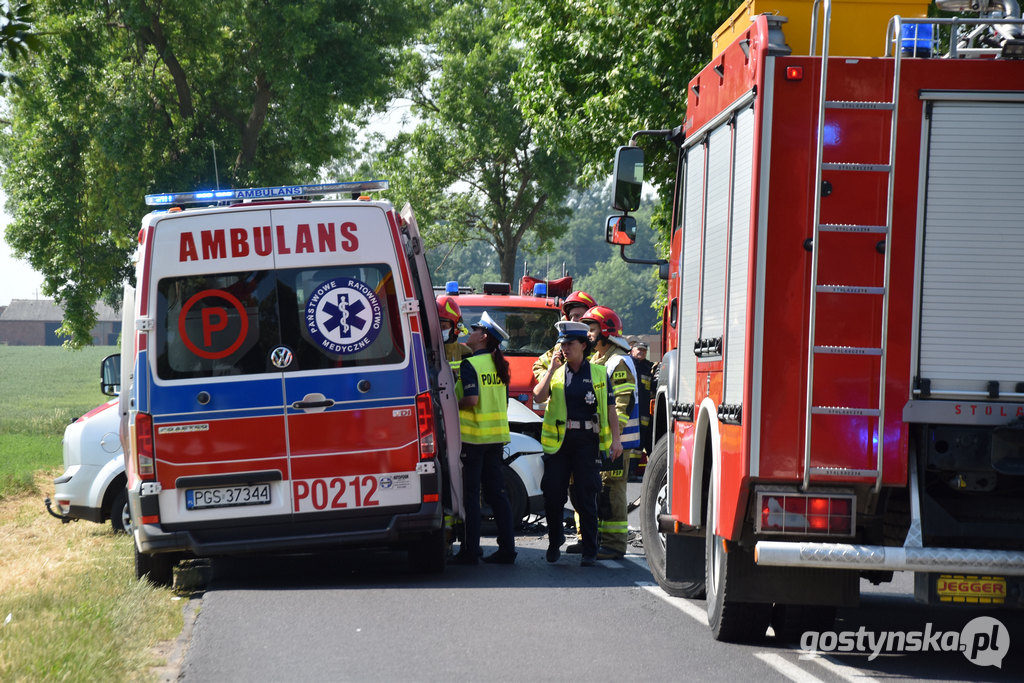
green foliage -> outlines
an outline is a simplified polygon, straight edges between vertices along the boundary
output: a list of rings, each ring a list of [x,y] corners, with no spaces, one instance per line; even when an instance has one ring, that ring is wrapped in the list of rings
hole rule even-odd
[[[13,219],[5,234],[14,251],[44,276],[44,291],[66,308],[62,332],[73,346],[88,344],[96,300],[118,298],[122,281],[132,276],[128,258],[134,250],[146,193],[234,185],[265,185],[312,181],[327,162],[352,155],[354,134],[346,120],[355,106],[379,106],[394,94],[393,78],[403,47],[425,19],[419,0],[308,0],[302,3],[269,3],[258,0],[175,0],[161,3],[127,0],[99,4],[85,0],[40,0],[37,30],[47,36],[46,49],[32,54],[18,74],[26,87],[7,90],[10,124],[0,143],[3,185]]]
[[[65,425],[108,399],[99,392],[99,368],[102,357],[117,351],[112,347],[91,347],[78,352],[56,347],[0,346],[0,413],[5,417],[0,423],[0,500],[21,491],[34,490],[32,475],[36,470],[58,468],[62,462],[61,441]]]
[[[571,149],[583,162],[587,181],[608,176],[615,146],[627,144],[632,132],[643,129],[667,129],[682,125],[688,82],[710,58],[710,35],[733,10],[735,4],[704,0],[683,0],[667,3],[657,0],[570,0],[556,4],[540,0],[514,0],[511,10],[512,22],[526,52],[524,67],[516,74],[515,85],[528,120],[536,127],[539,144],[557,149]],[[639,142],[648,152],[648,181],[659,187],[673,177],[675,164],[670,146],[650,137]]]
[[[0,11],[0,51],[9,61],[14,62],[27,57],[30,52],[38,50],[41,45],[40,37],[33,31],[32,22],[33,9],[31,4],[26,2],[5,2],[3,7]],[[17,84],[18,80],[14,74],[6,71],[0,71],[0,84],[9,82]]]
[[[476,241],[489,245],[496,257],[500,280],[513,281],[517,254],[524,242],[546,246],[565,229],[566,212],[563,202],[577,175],[571,156],[537,143],[531,126],[523,118],[512,80],[522,61],[521,42],[505,27],[505,0],[463,0],[438,13],[424,47],[413,55],[402,70],[402,83],[414,104],[413,112],[421,121],[412,132],[404,133],[381,150],[374,165],[393,182],[393,197],[412,202],[428,246]]]

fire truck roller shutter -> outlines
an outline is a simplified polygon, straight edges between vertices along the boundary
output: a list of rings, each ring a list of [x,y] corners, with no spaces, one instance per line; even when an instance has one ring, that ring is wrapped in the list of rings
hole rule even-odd
[[[927,103],[930,108],[924,237],[919,326],[919,377],[929,380],[932,396],[976,393],[987,394],[989,381],[999,381],[999,393],[1016,392],[1015,384],[1024,381],[1024,348],[1019,341],[1024,335],[1024,301],[1018,288],[1005,285],[1016,280],[1024,257],[1024,235],[1021,231],[1019,157],[1024,145],[1024,94],[1012,93],[1002,101],[981,101],[936,99]],[[937,92],[935,98],[951,96]]]

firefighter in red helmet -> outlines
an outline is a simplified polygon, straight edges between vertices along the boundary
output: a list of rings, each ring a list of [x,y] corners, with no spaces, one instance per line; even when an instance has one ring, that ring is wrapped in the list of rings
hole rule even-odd
[[[606,367],[609,391],[614,397],[623,451],[621,457],[607,462],[601,469],[602,488],[598,501],[600,542],[597,559],[620,559],[625,555],[627,548],[628,528],[627,487],[628,465],[632,450],[639,448],[639,410],[637,394],[637,373],[631,357],[629,342],[623,337],[621,319],[611,308],[595,305],[583,314],[580,321],[589,325],[589,337],[595,349],[589,362]]]
[[[461,309],[454,296],[444,294],[437,297],[438,314],[441,326],[446,358],[451,366],[457,377],[462,359],[472,354],[471,348],[457,341],[463,326]]]

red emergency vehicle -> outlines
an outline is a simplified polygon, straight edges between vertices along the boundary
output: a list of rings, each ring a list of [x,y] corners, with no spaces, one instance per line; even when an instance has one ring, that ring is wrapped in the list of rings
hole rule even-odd
[[[147,203],[157,208],[142,220],[136,288],[126,287],[121,377],[128,494],[134,528],[137,576],[168,585],[180,557],[383,545],[407,548],[414,568],[441,572],[446,560],[445,513],[458,511],[460,441],[453,375],[445,358],[435,302],[415,218],[408,206],[400,213],[386,200],[371,198],[367,193],[387,188],[386,180],[147,196]]]
[[[676,596],[706,596],[709,623],[716,639],[760,638],[770,622],[781,636],[830,626],[836,606],[856,604],[861,577],[884,582],[896,571],[914,571],[916,598],[929,602],[1021,606],[1024,568],[1024,238],[1020,214],[1020,182],[1024,174],[1024,44],[1014,2],[940,3],[940,7],[981,7],[981,17],[927,20],[925,3],[750,1],[719,31],[714,59],[688,84],[686,118],[675,130],[638,132],[674,143],[679,149],[670,254],[662,272],[669,281],[653,451],[643,483],[643,534],[649,567],[662,588]],[[629,213],[639,204],[643,159],[640,147],[621,147],[616,159],[615,209]],[[606,238],[624,247],[635,239],[636,221],[627,213],[609,218]]]
[[[484,310],[509,333],[510,339],[502,345],[502,351],[509,363],[510,377],[509,396],[533,408],[532,389],[536,383],[532,368],[538,357],[553,347],[557,336],[554,325],[561,319],[561,302],[572,289],[572,276],[566,276],[553,280],[541,280],[525,274],[520,280],[518,294],[513,295],[510,283],[485,283],[481,294],[467,288],[460,288],[457,282],[446,283],[446,293],[457,295],[466,329],[479,320]]]

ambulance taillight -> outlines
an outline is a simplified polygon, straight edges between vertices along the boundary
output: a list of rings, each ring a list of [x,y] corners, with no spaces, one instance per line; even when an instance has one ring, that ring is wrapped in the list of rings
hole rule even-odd
[[[155,467],[153,441],[152,416],[141,412],[136,415],[134,427],[135,435],[133,454],[135,458],[139,477],[144,480],[152,480],[155,476]]]
[[[431,395],[427,393],[421,393],[416,396],[416,409],[419,438],[420,460],[429,459],[436,457],[436,449],[434,416]]]

